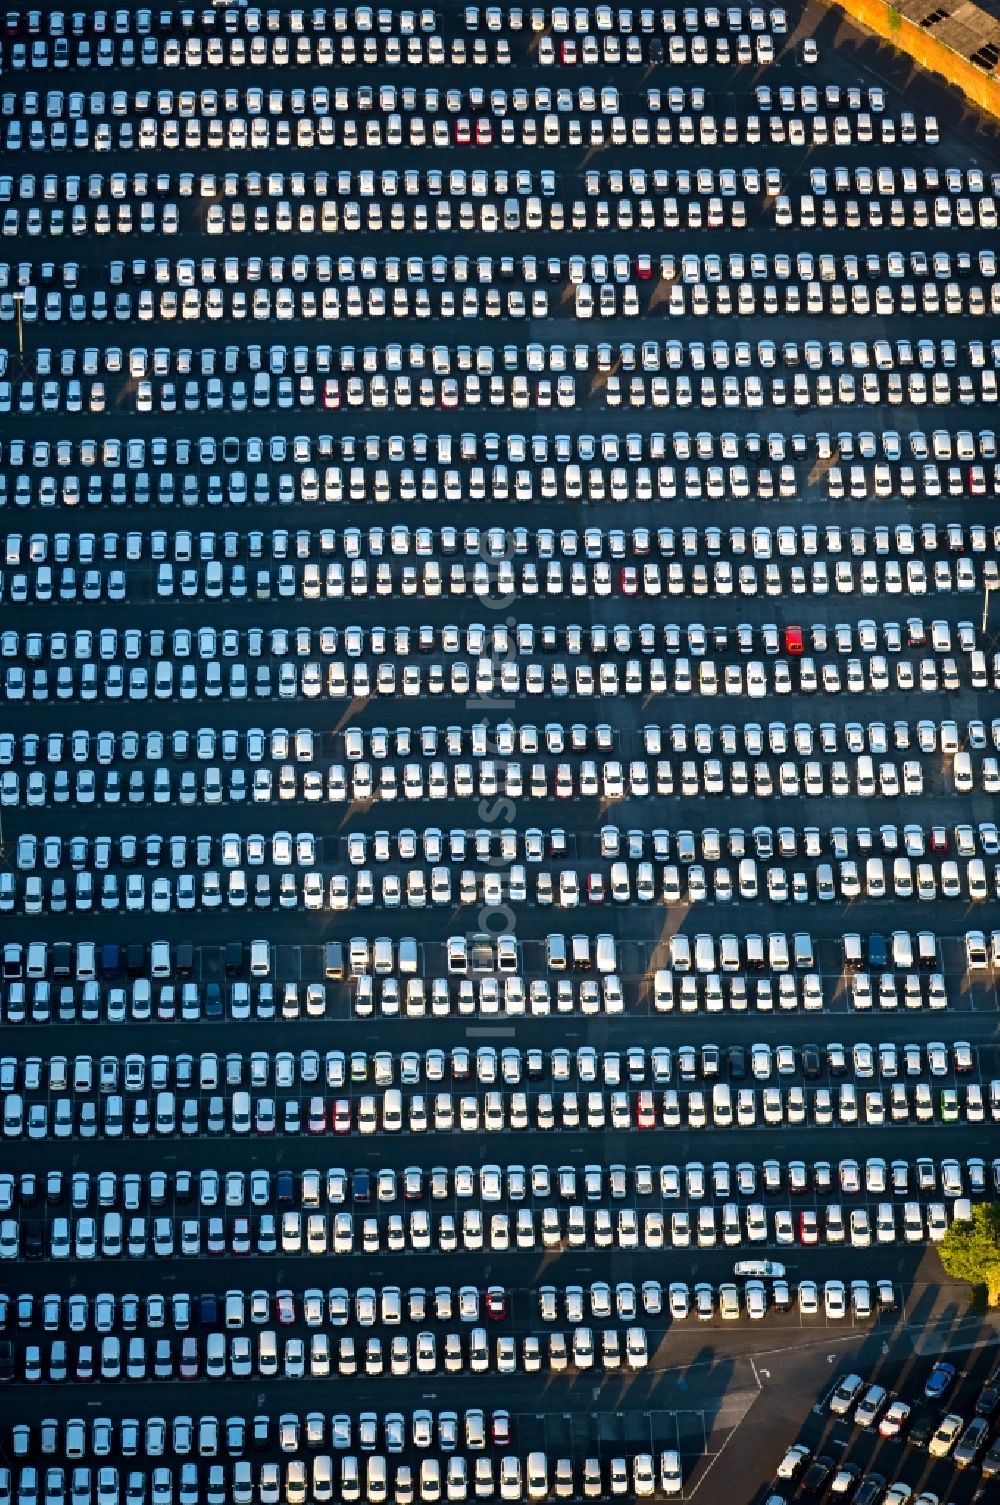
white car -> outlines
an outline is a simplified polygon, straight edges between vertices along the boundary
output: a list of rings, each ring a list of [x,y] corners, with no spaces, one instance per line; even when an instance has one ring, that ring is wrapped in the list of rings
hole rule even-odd
[[[824,1306],[825,1314],[828,1320],[842,1320],[847,1314],[847,1300],[845,1284],[840,1280],[828,1280],[824,1285]]]
[[[663,1494],[670,1496],[681,1495],[683,1482],[680,1454],[677,1450],[669,1449],[663,1451],[660,1456],[660,1487]]]
[[[804,1444],[798,1443],[789,1448],[779,1464],[776,1473],[777,1478],[785,1481],[794,1479],[810,1455],[810,1451]]]
[[[798,1288],[798,1300],[800,1315],[816,1315],[819,1310],[819,1297],[817,1283],[811,1280],[800,1281]]]

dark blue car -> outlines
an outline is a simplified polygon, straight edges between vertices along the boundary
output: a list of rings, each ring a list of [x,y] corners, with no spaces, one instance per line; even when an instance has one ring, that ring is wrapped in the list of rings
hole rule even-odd
[[[924,1388],[924,1397],[929,1400],[942,1398],[948,1391],[955,1379],[957,1372],[956,1368],[953,1364],[945,1362],[938,1362],[934,1366],[928,1378]]]

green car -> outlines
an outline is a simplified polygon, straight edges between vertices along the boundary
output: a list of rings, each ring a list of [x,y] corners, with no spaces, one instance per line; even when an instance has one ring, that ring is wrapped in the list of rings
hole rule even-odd
[[[952,1123],[959,1121],[959,1096],[956,1088],[947,1088],[941,1090],[940,1101],[940,1112],[941,1122]]]

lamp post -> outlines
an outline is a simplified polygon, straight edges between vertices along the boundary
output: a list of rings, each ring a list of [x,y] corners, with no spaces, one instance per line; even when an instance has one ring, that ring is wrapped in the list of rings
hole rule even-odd
[[[15,301],[17,314],[17,330],[19,357],[23,365],[24,353],[24,346],[22,313],[23,299],[24,295],[23,291],[17,291],[12,295]]]

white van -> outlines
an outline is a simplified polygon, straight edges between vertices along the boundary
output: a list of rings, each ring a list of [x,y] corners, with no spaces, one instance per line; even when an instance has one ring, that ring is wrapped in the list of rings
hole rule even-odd
[[[712,1091],[712,1113],[713,1121],[716,1127],[731,1127],[733,1120],[732,1096],[730,1086],[724,1083],[714,1083]]]
[[[909,932],[903,931],[893,931],[891,939],[893,963],[896,968],[903,970],[911,970],[914,966],[913,943]]]
[[[360,1498],[360,1477],[357,1458],[353,1455],[347,1455],[341,1458],[341,1489],[342,1499],[346,1502],[357,1502]]]
[[[162,1135],[172,1135],[176,1128],[176,1104],[173,1092],[167,1091],[160,1091],[156,1097],[155,1126],[156,1133]]]
[[[720,938],[721,968],[722,972],[736,972],[740,970],[740,956],[738,938],[732,935],[725,935]]]
[[[312,1464],[312,1496],[317,1505],[329,1505],[333,1497],[333,1470],[331,1455],[321,1454],[314,1457]]]
[[[716,971],[716,950],[714,938],[705,934],[698,934],[695,938],[695,950],[694,954],[695,970],[700,973],[710,973]]]
[[[970,971],[986,970],[988,964],[988,955],[985,936],[984,932],[977,930],[966,933],[966,944],[967,964]]]
[[[237,1090],[233,1095],[231,1106],[231,1126],[233,1134],[249,1134],[251,1127],[251,1101],[249,1092],[245,1090]]]
[[[654,980],[653,989],[655,1010],[660,1012],[673,1010],[674,1004],[674,996],[673,975],[671,969],[657,969],[654,974]]]
[[[226,1374],[227,1360],[227,1342],[225,1334],[220,1332],[211,1332],[207,1334],[205,1351],[206,1375],[210,1378],[224,1378]]]
[[[398,1088],[391,1088],[385,1092],[383,1100],[382,1127],[387,1132],[401,1132],[403,1125],[402,1094]]]
[[[233,1505],[253,1505],[254,1491],[253,1483],[252,1464],[247,1460],[237,1460],[232,1466],[232,1472],[231,1476]]]
[[[453,936],[448,939],[447,946],[447,966],[450,974],[465,974],[468,970],[468,955],[466,938]]]
[[[370,1505],[383,1505],[387,1497],[387,1466],[385,1457],[381,1455],[373,1455],[367,1459],[367,1500]]]
[[[102,1255],[106,1258],[117,1258],[121,1256],[123,1244],[123,1233],[122,1214],[116,1211],[110,1211],[104,1214],[102,1230]]]
[[[28,946],[26,968],[26,974],[29,979],[45,979],[47,972],[47,944],[43,941],[31,941]]]
[[[265,1329],[258,1334],[258,1373],[263,1377],[274,1377],[278,1371],[278,1354],[276,1334],[272,1329]]]
[[[685,935],[675,934],[670,937],[670,963],[674,970],[684,972],[691,971],[691,952],[690,939]]]
[[[542,1451],[533,1451],[528,1454],[526,1466],[526,1472],[527,1492],[529,1500],[540,1500],[546,1498],[548,1491],[548,1462],[546,1453]]]
[[[605,974],[614,973],[617,969],[617,959],[616,944],[613,935],[604,933],[597,936],[596,941],[596,968],[598,972]]]

